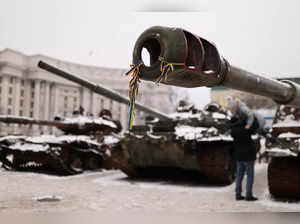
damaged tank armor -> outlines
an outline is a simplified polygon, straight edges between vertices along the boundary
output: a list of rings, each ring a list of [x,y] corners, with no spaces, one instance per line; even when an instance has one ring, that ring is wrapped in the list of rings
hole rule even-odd
[[[269,190],[272,195],[276,197],[287,198],[296,198],[300,199],[300,108],[289,107],[281,105],[277,110],[270,135],[266,142],[267,153],[271,160],[268,169],[268,174]]]
[[[133,126],[121,141],[122,149],[119,155],[114,155],[114,159],[123,165],[119,168],[130,177],[146,177],[148,176],[175,173],[183,173],[187,175],[191,175],[198,180],[205,175],[212,183],[223,184],[229,184],[233,182],[235,175],[235,164],[232,152],[232,144],[233,140],[230,135],[229,126],[230,119],[227,113],[221,109],[218,104],[213,103],[206,106],[204,110],[199,110],[189,106],[179,106],[176,113],[169,115],[173,118],[173,122],[167,122],[157,119],[149,117],[146,121],[146,125],[138,126]]]
[[[53,126],[58,128],[68,134],[58,137],[51,135],[43,135],[38,137],[18,136],[9,136],[0,138],[0,161],[5,169],[13,169],[23,171],[36,170],[52,172],[61,175],[70,175],[80,173],[84,170],[90,170],[102,168],[112,168],[111,155],[110,151],[118,144],[119,140],[113,137],[110,133],[119,133],[122,129],[119,121],[115,121],[106,116],[95,118],[86,117],[81,115],[73,118],[60,118],[53,121],[32,119],[32,118],[8,116],[0,116],[0,122],[26,124],[35,124]]]

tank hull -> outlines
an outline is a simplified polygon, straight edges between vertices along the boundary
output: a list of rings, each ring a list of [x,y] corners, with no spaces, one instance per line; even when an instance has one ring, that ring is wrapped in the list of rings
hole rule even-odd
[[[266,142],[267,156],[272,158],[268,166],[268,186],[270,194],[275,198],[290,199],[300,199],[300,147],[299,143],[300,139],[300,109],[286,106],[280,106],[277,111],[273,124],[271,133],[272,139]]]
[[[175,139],[175,136],[171,134],[167,135],[164,132],[164,135],[160,137],[148,136],[149,135],[142,136],[128,135],[121,141],[122,151],[119,156],[115,156],[112,158],[119,160],[119,163],[124,165],[119,168],[130,177],[136,178],[157,176],[156,177],[168,176],[170,177],[174,176],[182,178],[187,176],[191,177],[195,180],[201,181],[205,180],[211,183],[225,185],[230,184],[234,181],[235,175],[235,162],[233,156],[232,142],[221,141],[209,142],[201,142],[189,141],[181,142]]]

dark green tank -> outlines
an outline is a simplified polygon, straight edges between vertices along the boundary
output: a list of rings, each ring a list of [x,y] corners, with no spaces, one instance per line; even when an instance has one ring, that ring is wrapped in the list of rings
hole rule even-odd
[[[179,105],[176,113],[170,115],[174,121],[162,121],[156,118],[150,117],[146,120],[146,124],[141,126],[134,126],[125,136],[121,141],[122,150],[118,154],[113,156],[118,162],[120,169],[129,176],[135,178],[168,175],[166,176],[179,175],[182,177],[190,176],[197,180],[206,179],[213,183],[222,184],[229,184],[233,182],[235,177],[235,162],[233,156],[233,140],[230,135],[229,123],[230,119],[229,115],[221,109],[218,104],[213,103],[206,106],[204,110],[199,110],[183,104]]]

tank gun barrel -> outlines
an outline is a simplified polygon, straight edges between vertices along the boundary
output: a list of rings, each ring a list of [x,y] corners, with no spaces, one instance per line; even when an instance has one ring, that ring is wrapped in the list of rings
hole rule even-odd
[[[49,72],[57,75],[66,79],[74,82],[82,86],[91,90],[91,91],[103,96],[104,96],[123,104],[129,105],[130,101],[125,97],[121,95],[117,92],[113,90],[107,88],[103,86],[98,84],[98,85],[91,82],[85,79],[72,74],[70,74],[57,68],[46,63],[42,61],[39,61],[38,66],[39,67]],[[161,119],[166,120],[171,120],[173,119],[166,114],[151,108],[145,106],[138,102],[135,103],[135,108],[142,111],[155,116]]]
[[[204,86],[209,87],[222,86],[259,95],[268,97],[280,104],[285,104],[293,106],[300,107],[300,86],[294,82],[288,81],[280,81],[257,75],[246,71],[237,67],[230,65],[227,60],[220,55],[215,45],[205,39],[179,28],[172,28],[156,26],[144,31],[139,37],[135,44],[133,55],[133,64],[137,65],[141,61],[143,61],[142,54],[143,48],[147,49],[150,55],[150,65],[142,64],[139,68],[139,74],[141,79],[155,82],[159,82],[170,85],[191,88]]]
[[[14,116],[10,116],[0,115],[0,122],[7,123],[19,124],[30,125],[30,124],[34,125],[38,125],[51,126],[60,128],[65,126],[66,124],[60,121],[56,121],[42,120],[34,119],[27,117]]]

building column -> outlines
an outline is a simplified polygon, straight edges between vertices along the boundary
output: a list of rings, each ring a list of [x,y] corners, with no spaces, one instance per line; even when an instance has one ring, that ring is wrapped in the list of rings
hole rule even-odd
[[[31,80],[25,80],[24,87],[24,116],[29,117],[30,115],[30,109],[31,93],[31,83],[30,85]]]
[[[8,76],[3,76],[2,79],[2,84],[1,101],[1,114],[7,115],[8,96],[8,92],[9,78]]]
[[[49,114],[51,120],[55,118],[55,116],[58,116],[59,108],[59,88],[57,84],[58,83],[51,83],[50,86],[50,91],[49,89],[50,95],[50,100],[49,104],[50,104],[49,112],[50,116]],[[56,129],[55,127],[51,127],[51,134],[55,134],[56,133]]]
[[[84,109],[86,115],[87,112],[90,112],[90,91],[88,89],[84,88],[81,89],[80,100],[80,107],[81,105]]]
[[[34,93],[34,101],[33,118],[36,119],[40,119],[40,80],[35,80]],[[37,125],[33,125],[33,132],[36,136],[36,134],[40,134],[39,126]]]
[[[4,115],[7,115],[8,96],[8,88],[9,80],[8,76],[2,76],[2,80],[1,87],[2,88],[1,93],[1,98],[0,113]],[[3,123],[1,123],[0,126],[0,135],[4,135],[7,134],[7,125]]]
[[[98,116],[98,115],[100,111],[98,111],[99,109],[99,105],[98,98],[97,94],[93,93],[92,94],[92,112],[94,116],[94,117]]]
[[[45,83],[44,98],[44,103],[43,101],[44,106],[44,110],[43,119],[47,120],[50,119],[50,108],[49,110],[50,106],[50,83],[46,81]],[[44,133],[48,133],[50,129],[48,126],[45,126],[43,127]]]
[[[19,114],[20,110],[20,94],[21,82],[20,78],[16,77],[15,79],[15,83],[14,88],[15,88],[13,96],[13,115],[17,116],[21,115]],[[13,132],[16,134],[20,132],[18,129],[20,129],[20,125],[16,124],[14,124],[13,127]]]

